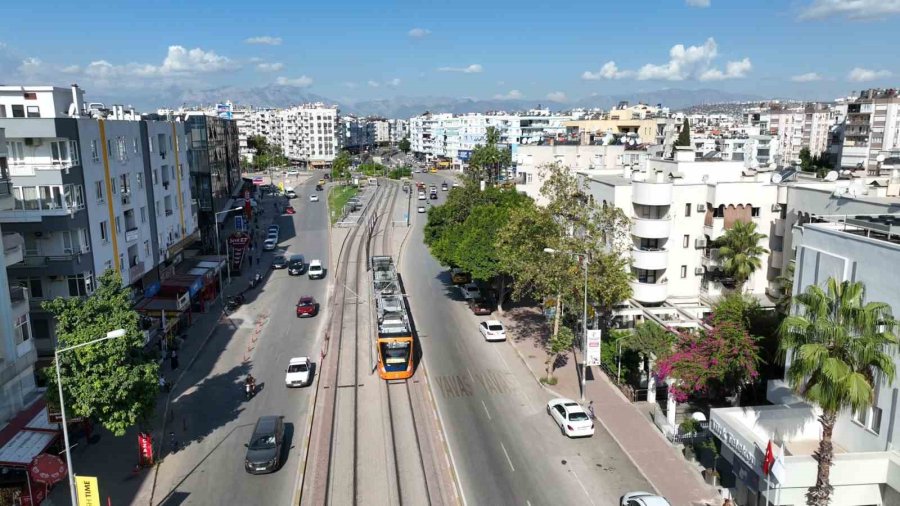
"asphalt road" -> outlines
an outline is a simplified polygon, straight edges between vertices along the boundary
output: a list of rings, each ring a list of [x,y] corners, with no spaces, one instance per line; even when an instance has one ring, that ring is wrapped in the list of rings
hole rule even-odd
[[[400,264],[432,386],[466,504],[515,504],[519,505],[580,504],[614,505],[626,491],[653,490],[614,441],[598,423],[593,438],[571,440],[562,435],[545,410],[546,402],[553,397],[536,383],[509,343],[487,343],[477,330],[478,321],[487,318],[473,316],[449,281],[448,273],[433,259],[422,241],[422,229],[427,217],[413,211],[413,225]],[[439,175],[416,174],[415,179],[439,184],[444,178]],[[439,192],[439,204],[445,200],[447,192]]]
[[[310,411],[311,388],[287,389],[284,385],[284,372],[290,357],[306,355],[317,362],[325,313],[314,318],[296,319],[294,308],[300,295],[313,295],[325,308],[330,271],[323,280],[309,280],[307,276],[289,276],[286,270],[268,270],[274,253],[265,252],[259,268],[266,275],[262,287],[247,291],[248,302],[231,316],[236,328],[234,332],[221,332],[213,338],[183,381],[194,386],[173,402],[170,423],[185,448],[175,454],[167,456],[159,470],[153,504],[289,504],[295,489],[304,431]],[[281,229],[281,247],[291,253],[303,253],[307,261],[317,258],[329,266],[329,239],[325,192],[320,192],[320,203],[308,202],[319,176],[314,175],[303,183],[294,185],[299,197],[290,202],[298,212],[292,216],[285,215],[275,218]],[[283,415],[286,425],[285,448],[282,467],[272,475],[251,475],[244,471],[245,447],[257,418],[265,415]],[[245,400],[242,382],[249,371],[256,378],[259,391],[251,400]],[[272,197],[266,197],[261,204],[266,210],[261,222],[268,226],[273,214]],[[248,279],[257,269],[245,269],[244,279]],[[255,340],[257,326],[260,330]]]

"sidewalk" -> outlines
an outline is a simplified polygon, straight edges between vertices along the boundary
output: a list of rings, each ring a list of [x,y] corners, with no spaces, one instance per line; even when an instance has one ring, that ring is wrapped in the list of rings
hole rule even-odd
[[[721,501],[715,488],[704,483],[700,475],[646,418],[635,405],[628,401],[617,388],[598,367],[590,367],[586,376],[586,401],[593,401],[597,419],[661,496],[665,496],[673,506],[692,506],[702,504],[719,505]],[[512,346],[537,380],[545,375],[547,355],[542,343],[548,336],[550,331],[544,317],[536,307],[525,307],[508,310],[499,319],[505,324]],[[569,352],[558,359],[554,375],[559,380],[556,385],[543,387],[556,396],[580,399],[580,361],[576,352]]]

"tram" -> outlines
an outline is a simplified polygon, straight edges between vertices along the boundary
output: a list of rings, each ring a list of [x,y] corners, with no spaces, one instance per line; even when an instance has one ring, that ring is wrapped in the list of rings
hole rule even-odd
[[[414,372],[415,345],[411,315],[402,292],[399,275],[390,256],[374,256],[369,260],[373,277],[373,290],[377,316],[377,341],[378,371],[382,379],[390,380],[410,378]]]

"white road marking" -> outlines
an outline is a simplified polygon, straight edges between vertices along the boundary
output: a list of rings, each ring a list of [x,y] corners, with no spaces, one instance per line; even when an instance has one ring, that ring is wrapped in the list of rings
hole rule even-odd
[[[491,347],[495,352],[500,359],[503,364],[508,372],[512,372],[508,364],[502,356],[502,355],[496,346],[491,346]]]
[[[582,482],[578,477],[577,473],[573,470],[575,469],[570,469],[570,471],[584,492],[589,501],[591,505],[594,505],[594,502],[593,502],[591,497],[586,488]]]
[[[472,381],[473,385],[475,382],[475,380],[473,375],[470,369],[466,368],[468,369],[466,369],[471,381]]]
[[[510,467],[514,473],[515,469],[512,462],[510,457],[505,447],[501,441],[500,443],[501,447],[507,459],[508,463]]]
[[[486,414],[489,420],[489,421],[493,419],[492,418],[484,401],[482,400],[481,402],[484,408]]]
[[[526,506],[531,506],[531,504],[529,500],[526,500]]]

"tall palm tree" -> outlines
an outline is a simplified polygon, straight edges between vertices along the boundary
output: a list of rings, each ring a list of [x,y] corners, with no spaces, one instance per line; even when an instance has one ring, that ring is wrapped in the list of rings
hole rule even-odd
[[[763,266],[759,256],[768,253],[767,249],[759,245],[760,241],[768,237],[756,231],[756,224],[751,221],[736,221],[718,241],[719,247],[719,255],[724,270],[727,275],[735,280],[735,285],[738,292],[743,291],[743,286],[752,274]]]
[[[779,275],[775,280],[779,286],[779,293],[776,302],[776,307],[779,312],[783,314],[787,314],[790,312],[790,308],[792,301],[793,281],[795,270],[795,264],[792,260],[785,269],[783,274]]]
[[[891,355],[898,342],[893,330],[897,322],[893,319],[890,306],[882,302],[864,302],[865,287],[861,282],[839,281],[829,277],[825,289],[815,285],[808,286],[806,291],[794,297],[799,312],[785,318],[779,329],[781,340],[779,350],[783,361],[791,351],[791,360],[786,372],[787,380],[794,389],[809,402],[817,404],[823,410],[819,420],[823,430],[818,449],[813,455],[818,463],[817,483],[807,491],[807,504],[811,506],[828,506],[833,488],[828,480],[833,459],[832,435],[837,415],[847,408],[860,412],[869,408],[874,401],[874,386],[876,381],[883,380],[889,385],[895,377],[895,366]]]

